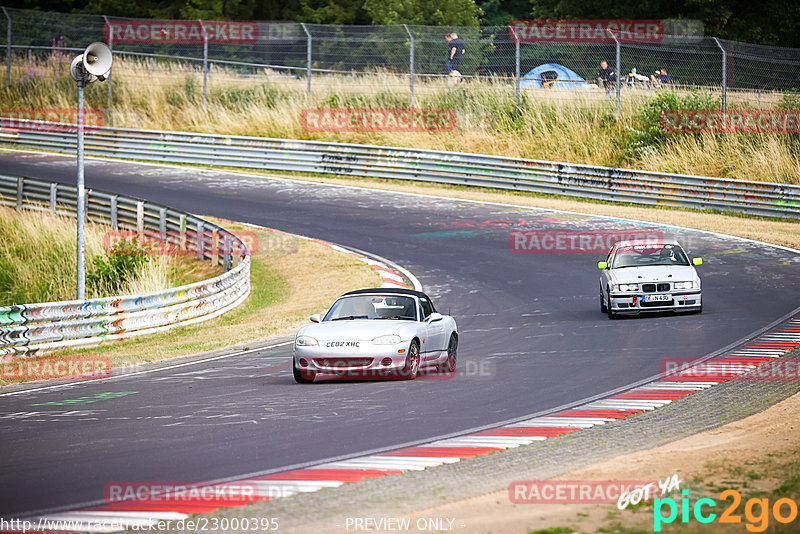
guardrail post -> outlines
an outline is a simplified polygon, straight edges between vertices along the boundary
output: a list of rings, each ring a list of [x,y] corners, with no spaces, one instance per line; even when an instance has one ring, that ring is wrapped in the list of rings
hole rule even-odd
[[[232,256],[233,262],[233,267],[235,267],[239,265],[240,261],[240,256],[241,252],[239,246],[239,241],[237,240],[233,242],[233,252]]]
[[[232,252],[231,235],[227,233],[224,235],[223,242],[224,249],[223,254],[223,262],[224,270],[227,271],[231,269],[232,259]]]
[[[143,234],[144,230],[144,201],[138,201],[137,204],[136,223],[137,233]]]
[[[207,95],[207,88],[208,66],[208,35],[202,20],[198,20],[199,24],[200,23],[203,34],[204,45],[203,54],[203,108],[206,109]]]
[[[186,214],[181,214],[179,218],[180,247],[180,250],[186,250],[186,239],[187,219]]]
[[[50,206],[50,212],[54,217],[57,213],[57,197],[58,183],[50,183],[50,196],[49,200]]]
[[[162,242],[166,240],[166,225],[167,221],[166,216],[166,208],[159,208],[159,230],[160,238]]]
[[[196,238],[197,244],[197,256],[198,260],[202,260],[204,256],[204,225],[202,221],[198,221],[197,226],[197,234]]]
[[[112,195],[110,199],[110,212],[111,226],[114,231],[118,229],[118,195]]]
[[[214,266],[218,265],[218,241],[217,228],[213,228],[211,235],[211,252],[210,257],[211,265]]]
[[[16,209],[20,209],[22,206],[23,191],[24,183],[24,177],[17,177],[16,205]]]
[[[727,51],[722,45],[718,38],[714,37],[713,39],[722,53],[722,111],[726,113],[727,107]]]
[[[415,51],[415,42],[413,34],[410,31],[407,24],[403,24],[403,28],[404,27],[409,37],[410,41],[409,71],[410,77],[410,86],[409,107],[413,107],[414,85],[414,73]]]
[[[312,37],[305,24],[306,23],[300,23],[302,28],[307,36],[307,98],[311,98],[311,87],[312,65]]]
[[[12,35],[12,20],[6,8],[2,6],[2,10],[7,20],[7,84],[7,88],[10,87],[11,75],[11,57]]]

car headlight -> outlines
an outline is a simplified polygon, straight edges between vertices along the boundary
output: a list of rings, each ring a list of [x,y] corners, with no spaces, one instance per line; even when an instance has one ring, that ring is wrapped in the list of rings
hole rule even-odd
[[[638,284],[621,284],[619,285],[615,285],[614,288],[615,291],[628,292],[635,292],[639,290],[639,288]]]
[[[685,282],[674,282],[674,289],[678,290],[691,289],[699,289],[699,284],[694,281],[689,281]]]
[[[401,342],[401,337],[398,335],[384,335],[373,339],[372,342],[373,344],[384,345],[391,345],[396,344]]]
[[[295,341],[296,346],[314,346],[318,345],[318,341],[314,338],[309,336],[298,336]]]

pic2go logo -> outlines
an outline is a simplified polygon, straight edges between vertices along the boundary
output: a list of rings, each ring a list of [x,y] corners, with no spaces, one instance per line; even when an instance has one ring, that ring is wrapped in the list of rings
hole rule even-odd
[[[707,524],[716,521],[722,524],[742,524],[742,518],[737,512],[742,500],[741,494],[736,490],[726,490],[720,493],[720,501],[732,500],[719,516],[712,511],[717,508],[717,502],[710,498],[700,498],[692,505],[688,496],[689,490],[683,489],[680,505],[672,498],[654,498],[653,521],[654,532],[661,532],[663,524],[671,524],[677,519],[680,512],[680,521],[685,524],[690,523],[690,513],[696,522]],[[796,520],[798,515],[798,506],[792,499],[785,498],[777,499],[771,507],[769,499],[765,498],[751,498],[745,502],[744,511],[746,529],[751,532],[763,532],[769,527],[770,513],[778,523],[787,524]],[[665,506],[667,514],[663,515]]]

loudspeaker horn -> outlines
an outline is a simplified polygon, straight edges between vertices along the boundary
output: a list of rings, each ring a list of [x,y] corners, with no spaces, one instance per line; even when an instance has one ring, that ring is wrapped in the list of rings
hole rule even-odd
[[[102,80],[110,70],[113,61],[112,52],[109,46],[102,42],[94,42],[87,47],[83,54],[83,65],[87,73],[96,76]]]

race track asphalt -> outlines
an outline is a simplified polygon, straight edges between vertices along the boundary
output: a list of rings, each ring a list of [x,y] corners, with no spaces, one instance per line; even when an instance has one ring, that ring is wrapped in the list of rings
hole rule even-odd
[[[200,481],[261,472],[458,432],[569,404],[657,374],[664,358],[699,357],[731,344],[795,309],[800,301],[800,261],[794,252],[692,231],[673,230],[612,219],[285,180],[247,177],[222,171],[90,160],[85,171],[87,187],[132,195],[194,213],[248,222],[319,238],[379,255],[406,267],[418,277],[440,311],[456,317],[461,335],[458,375],[451,380],[421,380],[410,382],[346,382],[334,380],[302,386],[294,383],[289,366],[291,345],[194,365],[54,389],[0,397],[0,517],[16,516],[100,500],[106,483],[126,481]],[[516,230],[565,231],[594,235],[598,232],[660,233],[680,240],[692,256],[702,256],[705,309],[702,315],[657,315],[611,322],[599,311],[597,263],[604,254],[566,253],[514,254],[509,248],[509,233]],[[75,161],[59,156],[0,152],[0,173],[75,183]],[[105,393],[126,393],[94,402],[62,403]]]

